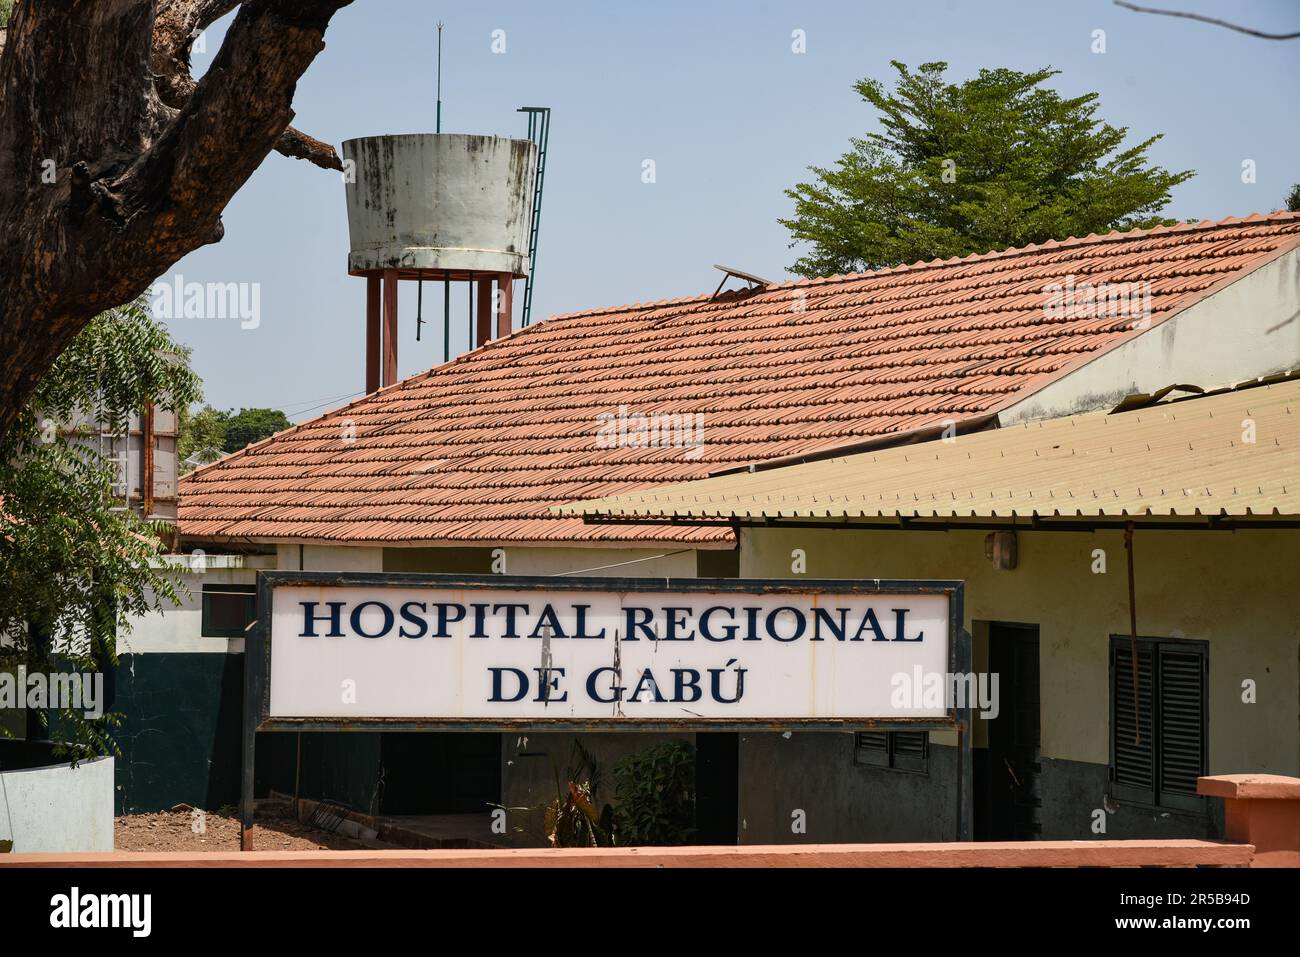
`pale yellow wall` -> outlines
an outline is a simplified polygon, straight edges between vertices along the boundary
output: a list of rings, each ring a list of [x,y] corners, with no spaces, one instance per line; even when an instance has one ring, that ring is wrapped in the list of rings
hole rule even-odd
[[[808,578],[953,578],[966,580],[966,623],[985,621],[1025,622],[1040,625],[1042,752],[1047,757],[1108,764],[1108,635],[1130,632],[1123,533],[1022,532],[1019,536],[1019,568],[998,572],[984,556],[984,532],[747,529],[742,532],[741,577],[799,578],[791,570],[793,548],[806,551]],[[1134,541],[1139,635],[1209,640],[1209,773],[1256,772],[1297,774],[1300,737],[1297,727],[1300,679],[1300,595],[1295,582],[1300,563],[1300,531],[1191,532],[1138,530]],[[1257,704],[1242,703],[1242,681],[1256,681]],[[1105,550],[1107,573],[1093,574],[1093,549]],[[976,666],[980,665],[981,628],[976,627]]]
[[[696,558],[694,549],[671,546],[651,549],[511,547],[505,549],[505,574],[545,576],[580,572],[593,577],[659,577],[696,578]]]
[[[277,567],[281,570],[334,571],[383,571],[384,552],[383,548],[351,546],[279,544],[277,548]]]

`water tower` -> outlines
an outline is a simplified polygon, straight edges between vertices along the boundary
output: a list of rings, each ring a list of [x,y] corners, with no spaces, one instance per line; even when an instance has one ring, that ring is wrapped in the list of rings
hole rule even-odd
[[[344,141],[345,185],[350,241],[348,274],[367,278],[366,358],[366,393],[397,382],[397,283],[417,281],[419,310],[423,309],[423,282],[443,283],[444,358],[449,358],[451,284],[466,283],[471,347],[510,333],[513,327],[515,279],[525,279],[522,325],[529,323],[550,110],[545,107],[523,107],[528,119],[527,139],[443,132],[366,137]],[[441,129],[441,98],[439,94],[438,125]]]

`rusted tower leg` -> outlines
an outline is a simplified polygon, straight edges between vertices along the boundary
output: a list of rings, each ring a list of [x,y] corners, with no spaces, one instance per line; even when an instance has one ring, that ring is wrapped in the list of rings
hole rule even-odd
[[[386,387],[397,382],[397,370],[398,350],[397,333],[398,321],[397,270],[387,269],[383,271],[383,357],[382,386]]]
[[[366,393],[370,394],[378,390],[380,381],[381,280],[379,274],[371,273],[366,276],[367,285],[366,316]]]
[[[492,338],[492,281],[491,276],[477,280],[477,305],[475,347],[481,346]]]
[[[497,277],[497,287],[500,294],[499,310],[497,318],[497,338],[504,337],[512,331],[512,325],[513,305],[512,300],[514,276],[510,273],[499,273]]]

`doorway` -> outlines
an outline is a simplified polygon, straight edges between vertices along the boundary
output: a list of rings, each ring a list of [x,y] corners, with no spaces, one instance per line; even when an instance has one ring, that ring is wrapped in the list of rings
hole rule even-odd
[[[487,813],[501,797],[501,735],[496,733],[452,732],[383,732],[381,742],[382,790],[379,802],[379,813],[388,816],[402,815]]]
[[[993,841],[1035,840],[1041,835],[1039,782],[1040,762],[1040,692],[1039,629],[1037,625],[995,622],[989,624],[989,671],[999,676],[999,705],[997,717],[987,722],[988,744],[982,761],[976,761],[974,787],[976,794],[975,839]]]

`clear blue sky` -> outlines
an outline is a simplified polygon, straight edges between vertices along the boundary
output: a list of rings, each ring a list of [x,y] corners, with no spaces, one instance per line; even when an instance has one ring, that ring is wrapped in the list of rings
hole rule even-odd
[[[525,135],[521,104],[553,108],[533,319],[578,309],[710,292],[720,278],[710,265],[720,261],[778,280],[796,256],[778,219],[790,211],[783,190],[803,178],[808,164],[831,165],[853,137],[876,128],[872,112],[851,89],[862,76],[890,78],[889,61],[947,60],[951,78],[966,78],[983,67],[1058,68],[1054,86],[1065,95],[1098,91],[1101,117],[1139,137],[1163,131],[1152,158],[1169,169],[1195,168],[1198,176],[1175,190],[1169,216],[1212,219],[1277,209],[1300,174],[1300,133],[1295,98],[1300,86],[1300,41],[1264,41],[1201,23],[1133,13],[1101,0],[1070,2],[963,2],[959,0],[752,2],[563,3],[358,0],[334,18],[321,53],[299,84],[295,104],[298,127],[335,145],[357,135],[433,131],[435,22],[445,22],[443,75],[444,131]],[[343,188],[338,174],[272,154],[226,210],[224,241],[194,252],[172,269],[188,281],[261,283],[261,324],[252,330],[228,320],[175,320],[173,334],[190,347],[209,402],[221,408],[271,406],[302,419],[334,406],[363,387],[364,280],[346,276],[347,233]],[[1300,5],[1292,1],[1149,0],[1149,4],[1202,12],[1272,31],[1300,29]],[[400,373],[405,378],[442,360],[440,297],[426,284],[426,336],[414,341],[415,289],[406,283],[401,306]],[[465,349],[466,309],[453,300],[453,352]],[[196,72],[205,69],[220,42],[220,23],[195,58]],[[657,183],[642,184],[640,166],[646,157],[656,160]],[[794,29],[806,31],[807,53],[790,52]],[[1258,164],[1255,184],[1240,181],[1245,158]],[[492,31],[505,30],[506,54],[491,52]],[[1106,30],[1106,53],[1091,53],[1095,29]]]

